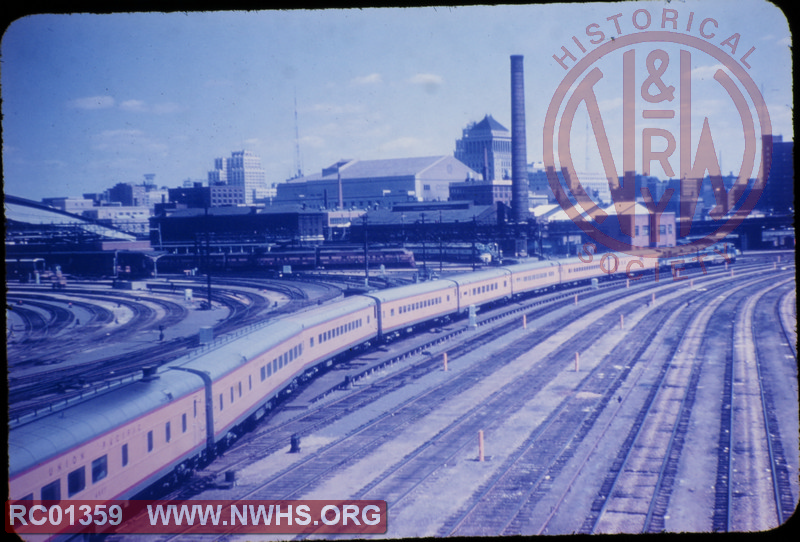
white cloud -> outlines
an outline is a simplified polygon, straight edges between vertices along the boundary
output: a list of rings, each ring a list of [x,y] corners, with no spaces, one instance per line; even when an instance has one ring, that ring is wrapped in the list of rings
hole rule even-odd
[[[373,73],[368,75],[356,77],[351,80],[351,84],[357,85],[361,85],[376,84],[382,83],[382,76],[378,73]]]
[[[114,107],[115,101],[113,97],[107,96],[93,96],[91,97],[79,98],[69,102],[70,107],[87,110],[98,109],[104,109]]]
[[[140,100],[127,100],[119,104],[120,109],[128,111],[143,112],[147,110],[146,106],[144,102]]]
[[[720,69],[724,70],[724,66],[721,64],[717,64],[710,66],[700,66],[691,70],[691,78],[698,80],[712,79],[716,73]]]
[[[93,137],[94,142],[93,147],[94,150],[111,152],[116,153],[163,153],[168,149],[167,145],[155,141],[145,134],[142,130],[134,129],[120,129],[116,130],[106,130],[101,132]]]
[[[412,84],[418,84],[423,85],[427,88],[440,86],[445,82],[441,76],[434,74],[419,73],[411,77],[408,81]]]

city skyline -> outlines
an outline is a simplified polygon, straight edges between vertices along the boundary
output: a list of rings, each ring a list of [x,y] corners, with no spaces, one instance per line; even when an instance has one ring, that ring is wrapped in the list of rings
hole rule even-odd
[[[622,34],[632,31],[630,13],[639,8],[658,14],[666,5],[659,2],[611,3],[392,9],[187,13],[178,14],[34,15],[12,22],[2,41],[3,155],[5,193],[32,199],[100,192],[119,182],[141,183],[146,173],[154,173],[156,185],[178,186],[186,179],[205,181],[215,158],[245,149],[261,157],[268,184],[288,180],[296,171],[295,133],[298,129],[303,173],[312,174],[341,159],[367,160],[452,154],[464,128],[488,114],[510,129],[509,55],[525,56],[528,163],[542,160],[542,128],[547,107],[565,72],[554,57],[565,46],[575,47],[572,36],[582,36],[587,25],[596,23],[611,37],[618,12]],[[766,99],[774,133],[792,140],[791,37],[783,13],[767,2],[752,0],[731,5],[720,1],[698,0],[669,5],[685,16],[714,17],[720,37],[740,33],[739,57],[753,46],[750,75]],[[579,110],[574,130],[576,169],[601,169],[589,146],[588,118]],[[739,149],[725,127],[715,133],[725,175]],[[598,96],[602,112],[618,109],[622,98],[612,93]],[[693,80],[702,86],[714,64],[702,63],[693,67]]]

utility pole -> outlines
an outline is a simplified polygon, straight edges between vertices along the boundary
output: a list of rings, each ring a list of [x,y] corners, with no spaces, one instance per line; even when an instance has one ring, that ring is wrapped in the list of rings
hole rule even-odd
[[[477,228],[477,222],[476,217],[477,216],[473,215],[473,224],[472,247],[472,269],[474,272],[476,268],[477,252],[476,248]]]
[[[426,236],[425,225],[425,214],[424,211],[421,215],[422,235],[423,257],[423,276],[426,280],[427,278],[426,250],[425,241]]]
[[[439,221],[438,230],[440,250],[440,262],[439,271],[441,276],[443,269],[443,238],[442,231],[443,233],[442,215],[442,211],[440,208],[439,213]]]
[[[295,134],[295,176],[298,178],[303,176],[302,169],[302,165],[300,152],[299,137],[299,131],[297,109],[296,89],[295,88],[294,106]]]
[[[205,207],[205,214],[204,218],[206,234],[206,264],[207,286],[207,296],[209,311],[212,307],[211,282],[211,264],[210,241],[210,227],[208,210],[209,212],[208,204]]]
[[[367,233],[368,217],[366,213],[363,215],[364,235],[364,257],[365,279],[365,286],[368,286],[369,272],[368,247],[368,231]]]

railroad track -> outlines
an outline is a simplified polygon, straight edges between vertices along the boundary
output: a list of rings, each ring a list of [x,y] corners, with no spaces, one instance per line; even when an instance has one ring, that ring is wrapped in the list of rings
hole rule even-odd
[[[460,512],[445,523],[437,534],[442,536],[479,534],[496,536],[528,533],[533,511],[542,499],[551,489],[552,483],[572,457],[576,449],[594,426],[599,416],[616,395],[620,404],[623,398],[617,391],[655,340],[659,331],[668,323],[673,326],[681,313],[688,310],[685,297],[659,302],[658,308],[640,321],[625,340],[616,346],[581,383],[575,394],[561,402],[551,414],[528,438],[480,490],[476,492]],[[726,287],[720,284],[703,295],[694,294],[695,300],[691,304],[695,305]],[[678,349],[676,341],[669,349],[668,358]],[[586,399],[577,399],[582,394]],[[689,325],[685,320],[681,325]]]
[[[694,336],[684,337],[683,352],[690,352],[684,362],[671,360],[663,366],[657,384],[652,389],[645,404],[618,453],[617,457],[605,479],[579,532],[587,534],[598,532],[660,532],[664,530],[664,522],[683,444],[686,437],[700,373],[700,364],[691,363],[691,358],[699,349],[711,316],[724,298],[720,295],[705,306],[697,318]],[[730,502],[729,470],[731,445],[724,437],[732,435],[731,404],[724,402],[722,408],[718,470],[713,525],[714,530],[728,530],[729,526],[724,524],[730,516],[728,509]],[[765,278],[753,281],[726,292],[725,298],[737,300],[737,309],[762,282],[770,279]],[[730,369],[726,377],[725,389],[731,390]]]
[[[590,515],[586,518],[580,530],[581,533],[648,531],[652,529],[657,532],[663,530],[663,517],[668,507],[670,494],[697,389],[700,372],[699,363],[695,363],[712,315],[724,300],[734,293],[746,288],[749,283],[719,294],[704,296],[706,301],[701,310],[693,315],[689,325],[682,328],[680,342],[666,358],[658,377],[618,453],[615,461],[593,503]],[[648,507],[634,511],[633,499],[640,499],[641,495],[633,490],[638,484],[645,485],[647,495],[653,494],[648,500]],[[650,476],[655,482],[646,482]]]
[[[99,392],[111,385],[128,380],[146,365],[159,365],[175,359],[198,344],[198,336],[188,336],[148,345],[131,352],[106,357],[86,363],[57,368],[27,376],[14,376],[9,378],[9,420],[21,419],[28,414]],[[182,305],[162,299],[148,297],[145,305],[142,301],[145,297],[139,294],[116,293],[110,296],[106,291],[82,290],[59,292],[56,297],[63,300],[65,294],[105,303],[123,305],[134,315],[129,322],[107,331],[101,325],[96,333],[84,333],[56,342],[44,342],[35,349],[19,347],[8,352],[15,365],[34,363],[41,365],[54,365],[69,357],[70,352],[80,352],[90,347],[125,339],[135,333],[156,330],[158,325],[166,327],[182,321],[188,311]],[[214,335],[218,337],[270,318],[280,317],[310,303],[300,287],[292,285],[282,285],[276,281],[257,281],[256,288],[272,288],[292,297],[296,303],[289,303],[277,309],[268,306],[263,296],[242,290],[218,288],[212,291],[212,301],[227,307],[231,316],[214,327]],[[254,286],[252,282],[232,280],[228,287]],[[147,304],[159,305],[166,316],[158,320],[155,310]],[[323,286],[329,297],[334,297],[339,291]],[[90,305],[73,299],[72,304]],[[38,295],[19,293],[33,299]],[[173,295],[184,295],[181,290]],[[166,284],[165,289],[175,290]]]
[[[497,369],[538,344],[552,332],[561,326],[564,322],[550,322],[551,329],[539,326],[535,335],[530,335],[499,356],[495,356],[442,386],[361,427],[347,439],[327,446],[288,471],[279,474],[247,496],[262,492],[274,498],[290,498],[297,495],[301,489],[317,483],[349,462],[362,456],[395,434],[398,429],[411,423],[425,415],[448,398],[456,396]],[[271,431],[246,440],[226,453],[226,460],[210,466],[187,487],[166,497],[170,499],[190,498],[207,488],[212,488],[219,473],[232,469],[257,457],[264,457],[286,446],[292,434],[307,435],[380,398],[431,371],[439,368],[440,361],[428,359],[399,374],[378,381],[341,400],[326,403],[324,408],[298,417]],[[541,387],[572,359],[570,354],[564,362],[565,349],[571,354],[576,345],[586,347],[616,324],[612,322],[594,324],[590,333],[564,347],[549,360],[559,360],[552,363],[545,361],[540,364],[543,370],[531,378],[539,380]],[[476,337],[459,347],[449,350],[452,359],[477,350],[479,345],[498,338],[519,326],[519,322],[515,321],[507,326],[499,325],[503,329],[493,336]],[[606,297],[591,303],[588,290],[579,307],[574,308],[569,318],[577,319],[596,309],[598,305],[612,302]],[[455,442],[456,450],[463,444],[463,439],[471,440],[475,434],[474,426],[457,423],[463,433],[461,438],[447,438]],[[642,306],[650,298],[648,289],[644,287],[639,299],[625,303],[619,310],[630,311]],[[521,394],[508,391],[501,393],[503,400],[498,400],[496,413],[507,412],[509,407],[503,402]],[[563,306],[572,305],[573,292],[563,294],[557,303]],[[532,316],[540,316],[553,310],[551,305],[527,313]],[[529,391],[536,387],[529,379],[513,385]],[[625,298],[629,293],[623,290],[612,295],[613,300]],[[359,492],[357,498],[366,498],[372,487]],[[442,454],[442,442],[436,441],[436,453]],[[415,461],[425,461],[424,450],[418,457]],[[485,410],[485,404],[475,408]],[[409,468],[399,464],[398,469]],[[313,459],[314,467],[308,465]],[[415,466],[411,472],[420,470]],[[471,411],[466,418],[476,413]]]
[[[273,498],[293,498],[303,489],[318,483],[344,465],[368,453],[394,435],[396,431],[425,415],[448,398],[454,397],[545,339],[550,332],[560,327],[560,322],[550,322],[550,329],[539,328],[541,334],[530,334],[512,349],[476,365],[466,372],[440,386],[393,409],[351,431],[346,438],[340,439],[304,458],[302,462],[278,474],[245,495],[236,495],[237,499],[258,498],[259,493]],[[440,362],[424,356],[423,361],[414,364],[402,372],[379,380],[339,400],[325,403],[324,407],[298,417],[254,438],[249,438],[225,453],[225,460],[213,463],[188,486],[160,498],[169,499],[186,499],[215,486],[215,480],[219,473],[235,468],[258,457],[264,457],[285,447],[293,434],[308,435],[373,402],[440,367]],[[517,319],[512,323],[498,325],[488,333],[484,333],[449,351],[454,362],[461,356],[475,351],[482,345],[502,337],[511,330],[520,328]],[[579,319],[609,301],[605,296],[592,302],[589,297],[599,293],[587,289],[580,305],[570,312],[570,319]],[[528,314],[542,316],[553,310],[553,304],[561,307],[573,305],[574,292],[559,295],[550,306],[538,308]],[[591,335],[581,339],[584,346],[605,332],[607,325],[597,324]],[[623,310],[631,310],[642,305],[642,300],[638,299],[624,304]],[[612,294],[613,299],[622,299],[628,295],[624,290]],[[542,374],[534,378],[544,383],[548,377]],[[559,371],[552,367],[547,370],[550,377]],[[508,399],[512,392],[497,392]],[[516,307],[509,313],[516,314],[520,309]],[[495,317],[484,319],[493,323]],[[649,299],[648,292],[642,294]]]
[[[731,375],[731,383],[726,382],[723,402],[730,407],[721,428],[721,444],[725,443],[725,453],[720,454],[717,479],[721,485],[717,488],[712,528],[717,532],[766,530],[782,524],[794,513],[795,505],[778,418],[778,413],[772,391],[770,359],[764,352],[768,347],[753,327],[753,315],[756,305],[762,297],[769,296],[774,290],[792,282],[788,281],[767,288],[747,300],[734,328],[735,350],[725,375]],[[768,477],[762,476],[765,471],[770,473]]]

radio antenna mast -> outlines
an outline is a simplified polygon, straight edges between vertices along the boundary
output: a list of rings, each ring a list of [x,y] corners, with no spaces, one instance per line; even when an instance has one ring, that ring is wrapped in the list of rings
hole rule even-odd
[[[298,122],[297,107],[296,90],[295,92],[294,103],[295,133],[295,172],[296,178],[303,177],[299,141],[299,131]]]

